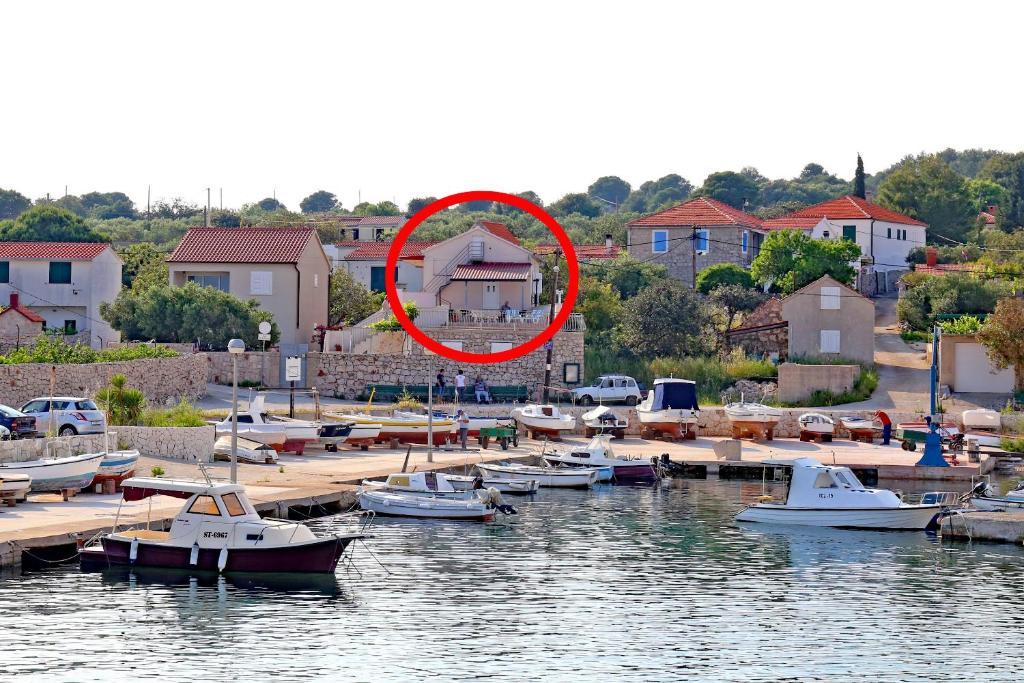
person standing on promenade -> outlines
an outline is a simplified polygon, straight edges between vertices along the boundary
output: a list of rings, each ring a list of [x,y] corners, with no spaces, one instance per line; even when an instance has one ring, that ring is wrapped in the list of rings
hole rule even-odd
[[[444,373],[444,369],[442,367],[439,371],[436,377],[438,393],[439,399],[443,400],[445,396],[446,387],[447,385]]]
[[[462,450],[467,450],[467,444],[470,419],[463,409],[459,409],[456,414],[456,421],[458,426],[461,445]]]
[[[876,420],[877,418],[882,425],[882,445],[889,445],[892,432],[892,422],[889,416],[883,411],[880,410],[875,413]]]
[[[462,368],[458,369],[455,378],[455,389],[457,400],[461,403],[464,399],[466,387],[466,377],[464,374]]]

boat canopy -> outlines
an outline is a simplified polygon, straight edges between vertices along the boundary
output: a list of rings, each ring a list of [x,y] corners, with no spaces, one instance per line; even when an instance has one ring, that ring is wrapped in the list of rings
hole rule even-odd
[[[661,379],[655,381],[653,390],[654,398],[650,408],[651,411],[674,409],[693,410],[699,410],[695,382],[687,380]]]
[[[163,495],[183,499],[187,499],[196,494],[221,495],[228,493],[244,493],[244,487],[238,484],[222,483],[208,483],[204,481],[163,479],[154,477],[131,477],[122,483],[123,497],[125,501],[138,501],[154,495]]]

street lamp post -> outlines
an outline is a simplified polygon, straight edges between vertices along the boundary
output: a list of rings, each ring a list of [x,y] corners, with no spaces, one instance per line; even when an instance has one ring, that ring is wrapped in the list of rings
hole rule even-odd
[[[561,251],[556,249],[554,253],[553,280],[548,322],[550,326],[554,319],[556,302],[558,289],[559,265],[559,260],[561,256]],[[546,342],[546,360],[542,403],[547,404],[549,400],[549,390],[551,378],[553,347],[553,339]]]
[[[228,350],[231,355],[232,361],[232,419],[231,442],[230,479],[232,483],[237,483],[237,444],[238,410],[238,376],[237,363],[238,355],[245,351],[245,345],[243,340],[239,339],[231,339],[228,344]]]

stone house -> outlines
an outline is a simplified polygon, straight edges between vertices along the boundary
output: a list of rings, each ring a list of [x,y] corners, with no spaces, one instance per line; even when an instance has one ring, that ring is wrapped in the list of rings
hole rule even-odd
[[[43,334],[45,319],[26,307],[20,305],[19,293],[11,292],[9,302],[9,306],[0,311],[0,349],[6,350],[32,344],[35,338]]]
[[[120,341],[120,334],[103,319],[99,311],[101,303],[114,301],[121,289],[122,260],[108,243],[37,242],[0,242],[0,301],[16,295],[20,308],[25,308],[44,320],[45,328],[61,331],[73,341],[80,341],[98,349]]]
[[[906,259],[911,249],[924,245],[928,227],[926,223],[855,196],[849,195],[810,206],[781,217],[764,221],[764,227],[767,231],[786,229],[799,230],[817,239],[848,240],[856,242],[861,247],[862,259],[861,270],[858,280],[858,288],[862,293],[871,294],[893,290],[898,276],[909,269]]]
[[[255,299],[261,308],[271,312],[280,330],[282,344],[308,344],[314,339],[317,327],[328,323],[328,308],[330,264],[314,228],[206,228],[191,228],[168,259],[169,277],[171,286],[182,286],[190,282],[228,292],[242,300]]]
[[[692,288],[697,274],[709,266],[720,263],[733,263],[747,268],[759,251],[764,233],[761,219],[709,197],[699,197],[662,211],[629,222],[627,252],[636,260],[667,265],[669,275]]]
[[[842,358],[865,364],[874,363],[874,303],[856,291],[826,275],[783,299],[773,298],[763,304],[745,318],[741,326],[730,331],[726,335],[731,343],[742,348],[752,355],[761,355],[785,360],[793,356]]]

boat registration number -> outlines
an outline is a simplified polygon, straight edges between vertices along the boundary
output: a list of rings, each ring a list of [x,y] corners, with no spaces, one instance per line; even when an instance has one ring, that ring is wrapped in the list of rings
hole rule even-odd
[[[228,532],[215,531],[217,532],[204,532],[203,536],[206,538],[224,539],[228,538]]]

